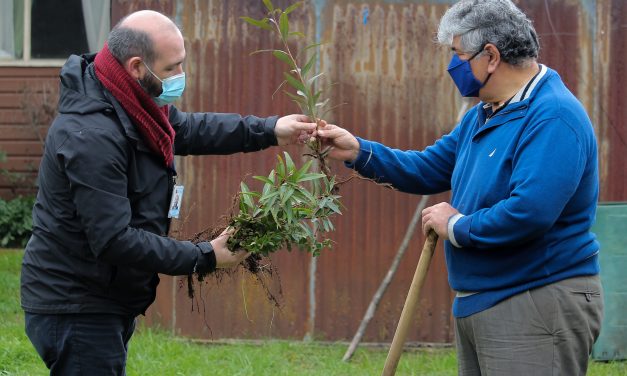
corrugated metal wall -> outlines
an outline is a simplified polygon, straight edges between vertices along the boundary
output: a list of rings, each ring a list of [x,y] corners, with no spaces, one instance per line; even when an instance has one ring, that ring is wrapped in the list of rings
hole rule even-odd
[[[373,139],[403,149],[422,149],[453,127],[461,101],[445,72],[449,56],[433,44],[433,33],[447,5],[400,2],[390,3],[329,1],[324,4],[318,2],[320,39],[329,43],[324,47],[321,67],[337,85],[331,89],[333,103],[346,103],[332,114],[329,120],[339,124],[366,138]],[[318,267],[316,327],[314,331],[327,339],[351,339],[373,295],[389,267],[420,197],[394,192],[371,183],[359,181],[342,190],[346,210],[338,225],[337,250],[320,258]],[[450,342],[452,338],[450,303],[452,296],[447,284],[443,255],[440,248],[433,263],[423,294],[415,329],[409,340],[416,341]],[[387,341],[392,339],[424,240],[418,230],[400,267],[366,332],[364,341]],[[447,200],[447,196],[433,197],[431,203]],[[336,173],[347,174],[344,166],[336,166]]]
[[[627,107],[625,103],[627,95],[627,70],[625,62],[627,61],[627,3],[621,0],[607,0],[600,3],[597,7],[597,20],[595,38],[597,48],[593,51],[595,64],[598,68],[595,73],[588,81],[592,87],[597,85],[595,109],[595,118],[598,128],[597,134],[601,148],[601,199],[607,201],[627,201],[627,164],[625,155],[627,150]]]
[[[317,339],[336,340],[351,338],[375,290],[388,269],[419,199],[358,180],[342,187],[344,215],[337,219],[336,246],[318,258],[314,277],[310,275],[311,257],[297,253],[282,252],[272,260],[279,270],[283,298],[281,308],[274,308],[254,279],[239,275],[205,283],[202,288],[203,301],[193,306],[179,278],[163,277],[156,304],[150,309],[149,320],[185,335],[201,338],[260,338],[273,337],[301,339],[308,334]],[[335,103],[345,103],[327,118],[363,136],[401,148],[421,149],[451,129],[462,103],[445,71],[449,56],[432,43],[438,20],[451,1],[373,1],[309,0],[293,17],[294,27],[316,40],[326,41],[319,64],[335,85],[329,90]],[[589,111],[596,128],[600,147],[602,201],[627,200],[624,156],[627,137],[627,106],[623,105],[627,75],[623,62],[627,57],[627,39],[623,35],[627,21],[625,5],[619,0],[527,0],[518,3],[533,18],[543,43],[540,61],[558,70]],[[268,35],[249,28],[238,18],[243,15],[263,16],[261,0],[231,1],[142,1],[116,0],[112,5],[113,22],[134,9],[157,9],[172,17],[182,26],[188,54],[186,68],[189,84],[181,107],[189,111],[215,111],[262,115],[293,113],[297,109],[280,94],[270,98],[281,79],[282,68],[269,56],[248,54],[254,50],[275,45]],[[173,234],[181,239],[216,223],[227,211],[244,175],[268,173],[280,148],[259,153],[224,157],[190,157],[178,160],[180,179],[186,186],[183,220],[174,224]],[[421,311],[409,341],[452,342],[450,299],[441,247],[436,254],[422,298]],[[366,334],[364,341],[390,341],[424,240],[416,234],[398,272]],[[26,132],[24,120],[7,120],[9,115],[17,117],[18,107],[8,105],[17,99],[4,95],[0,105],[0,127],[21,126],[16,132]],[[0,68],[0,95],[10,92],[5,83],[11,82],[8,68]],[[333,165],[334,171],[342,176],[348,172],[343,166]],[[446,194],[432,198],[432,203],[447,200]],[[279,285],[275,277],[270,287],[277,294]],[[297,157],[303,150],[291,147],[290,153]],[[284,7],[289,2],[273,0],[276,5]],[[6,147],[17,147],[12,137]],[[38,75],[38,68],[26,68]]]

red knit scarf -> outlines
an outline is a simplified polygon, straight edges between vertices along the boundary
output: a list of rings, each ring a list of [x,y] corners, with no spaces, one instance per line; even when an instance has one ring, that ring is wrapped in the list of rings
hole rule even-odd
[[[154,101],[137,82],[128,73],[110,52],[106,43],[101,51],[95,56],[95,71],[98,78],[119,102],[138,129],[151,150],[156,154],[163,157],[166,166],[173,166],[173,145],[175,133],[168,119],[168,106],[158,107]]]

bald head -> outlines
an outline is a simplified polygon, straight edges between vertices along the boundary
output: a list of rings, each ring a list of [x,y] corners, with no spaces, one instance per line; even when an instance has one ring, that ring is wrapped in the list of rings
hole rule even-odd
[[[180,31],[174,22],[164,15],[158,12],[150,10],[142,10],[133,13],[127,16],[117,23],[110,33],[108,40],[108,47],[112,54],[123,64],[133,57],[139,57],[151,64],[165,51],[183,48],[183,38]]]
[[[158,40],[163,34],[167,35],[172,33],[180,35],[180,31],[173,21],[164,15],[158,12],[150,10],[142,10],[133,13],[122,19],[118,25],[121,28],[128,28],[147,33],[152,40]]]
[[[110,32],[108,40],[108,48],[111,53],[134,79],[138,80],[151,91],[152,96],[158,96],[162,89],[160,81],[172,76],[183,73],[183,62],[185,58],[184,38],[175,23],[163,14],[149,10],[142,10],[131,14],[120,21]],[[154,90],[149,89],[154,86]]]

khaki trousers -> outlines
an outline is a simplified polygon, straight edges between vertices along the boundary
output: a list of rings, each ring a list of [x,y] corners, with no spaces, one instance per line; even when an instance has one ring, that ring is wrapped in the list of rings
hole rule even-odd
[[[455,320],[456,344],[458,355],[458,374],[464,376],[473,375],[494,376],[492,375],[525,376],[563,375],[568,376],[585,375],[593,345],[600,332],[603,310],[602,290],[599,275],[571,278],[518,294],[488,309],[473,315]]]

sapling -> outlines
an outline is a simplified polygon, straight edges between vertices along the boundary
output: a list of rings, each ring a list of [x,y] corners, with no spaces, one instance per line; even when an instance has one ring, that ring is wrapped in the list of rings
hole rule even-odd
[[[244,250],[253,254],[244,262],[245,267],[256,275],[260,270],[259,260],[283,248],[291,250],[294,246],[315,256],[319,255],[322,249],[331,247],[332,241],[325,235],[334,229],[331,216],[341,213],[336,181],[325,162],[325,152],[319,139],[313,138],[305,143],[310,150],[306,155],[311,158],[299,168],[287,152],[277,156],[275,168],[266,176],[253,176],[264,185],[261,191],[252,191],[246,183],[242,181],[233,211],[228,217],[227,226],[233,229],[227,245],[230,250]],[[311,53],[300,65],[299,56],[293,54],[289,44],[290,39],[305,38],[304,33],[290,30],[289,15],[302,3],[296,3],[283,10],[274,7],[271,0],[262,0],[268,12],[265,18],[241,17],[245,22],[260,29],[272,32],[282,43],[284,49],[260,50],[253,53],[269,52],[288,67],[283,76],[284,80],[279,86],[299,107],[301,111],[320,126],[320,117],[324,116],[329,100],[321,100],[324,91],[317,89],[317,82],[323,76],[323,72],[316,72],[315,65],[318,54],[316,49],[320,44],[309,44],[300,53]],[[205,240],[207,232],[195,235],[193,241]],[[190,296],[194,296],[191,277],[188,281]],[[311,171],[315,159],[320,172]],[[220,228],[208,233],[209,237],[215,236]],[[202,280],[204,276],[198,275],[198,280]]]
[[[322,43],[315,43],[307,45],[303,50],[296,54],[292,52],[289,43],[290,39],[300,39],[306,37],[302,32],[290,30],[289,15],[303,3],[298,2],[291,5],[284,10],[274,7],[271,0],[262,0],[267,10],[266,17],[259,19],[243,16],[243,20],[254,27],[271,32],[277,37],[284,49],[275,49],[259,50],[252,53],[272,53],[276,59],[287,65],[288,70],[283,73],[284,80],[279,86],[279,90],[285,86],[292,90],[284,89],[284,93],[298,105],[301,111],[320,126],[321,120],[332,108],[327,108],[329,104],[329,99],[323,99],[323,90],[318,88],[318,84],[325,74],[316,70],[316,62],[318,58],[317,49]],[[314,137],[306,145],[312,150],[310,155],[317,160],[322,173],[331,178],[330,172],[325,159],[325,154],[320,139]],[[301,54],[311,53],[303,58],[304,64],[300,64]]]

